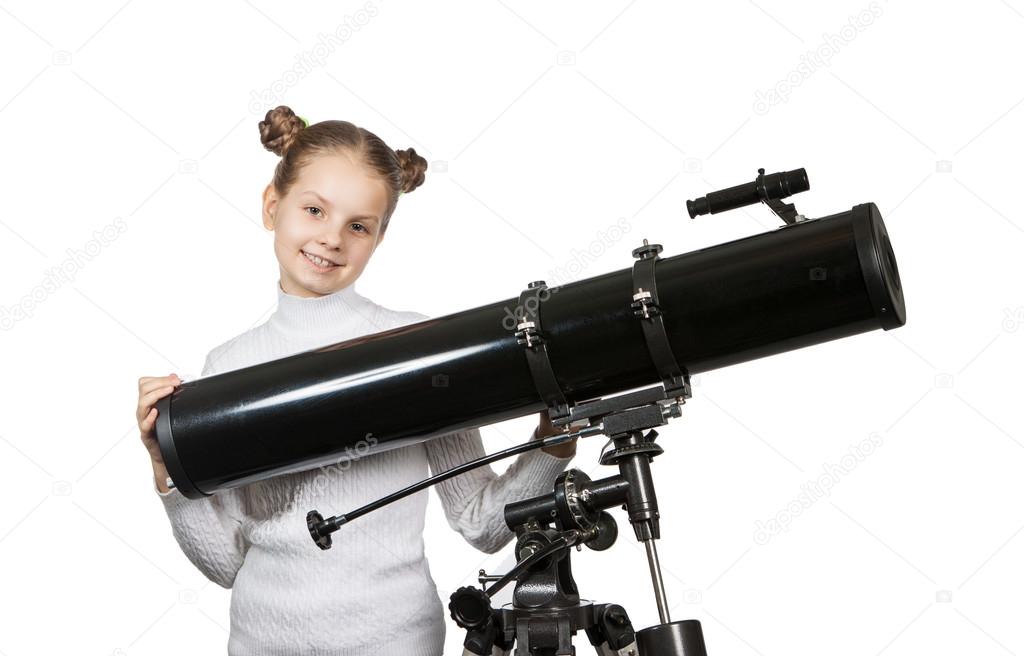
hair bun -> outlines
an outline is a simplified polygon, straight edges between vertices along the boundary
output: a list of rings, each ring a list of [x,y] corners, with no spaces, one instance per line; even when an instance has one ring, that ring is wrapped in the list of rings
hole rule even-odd
[[[412,191],[423,183],[425,179],[425,173],[428,167],[427,161],[421,156],[417,154],[414,148],[410,148],[395,151],[402,173],[402,180],[400,190],[404,194]]]
[[[259,122],[261,141],[264,147],[275,154],[283,157],[292,143],[306,126],[305,122],[293,112],[291,108],[282,105],[268,111],[264,120]]]

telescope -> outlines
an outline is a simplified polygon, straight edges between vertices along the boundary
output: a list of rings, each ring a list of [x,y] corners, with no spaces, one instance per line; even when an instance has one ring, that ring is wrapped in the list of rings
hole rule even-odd
[[[661,451],[655,428],[678,416],[691,393],[691,375],[867,332],[905,325],[905,303],[895,256],[879,209],[871,202],[820,218],[807,219],[782,199],[810,188],[804,168],[767,175],[759,168],[756,180],[686,202],[691,219],[761,202],[784,223],[767,232],[668,257],[646,239],[632,251],[632,267],[550,288],[544,281],[533,281],[516,296],[475,308],[305,351],[280,359],[183,383],[158,402],[157,438],[173,486],[192,499],[261,480],[429,440],[459,430],[496,423],[546,409],[559,434],[508,449],[439,474],[357,510],[326,519],[314,509],[306,516],[311,538],[322,549],[331,548],[330,534],[356,518],[447,478],[524,451],[600,434],[610,438],[601,463],[619,468],[619,475],[594,481],[575,468],[560,475],[552,494],[506,506],[505,521],[517,535],[517,567],[500,577],[481,576],[481,588],[462,588],[451,596],[452,618],[467,631],[466,654],[487,654],[519,644],[516,654],[569,654],[571,636],[584,629],[598,653],[707,655],[698,621],[670,622],[655,544],[661,533],[650,464]],[[581,600],[569,570],[568,554],[572,546],[603,550],[616,540],[615,521],[605,509],[625,507],[636,538],[645,544],[662,624],[634,633],[623,608]],[[513,580],[518,581],[511,608],[490,609],[489,598]]]

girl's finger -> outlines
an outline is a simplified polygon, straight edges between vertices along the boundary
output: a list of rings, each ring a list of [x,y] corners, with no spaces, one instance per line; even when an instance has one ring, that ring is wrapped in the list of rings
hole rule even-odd
[[[167,385],[156,389],[146,395],[147,398],[151,398],[153,400],[147,405],[154,405],[156,401],[168,395],[175,389],[175,385]]]
[[[140,396],[137,408],[137,417],[144,418],[155,405],[156,402],[168,391],[174,388],[169,386],[165,386],[153,390]]]
[[[175,387],[173,386],[164,386],[151,391],[148,393],[140,397],[139,403],[139,407],[145,410],[145,413],[148,414],[150,408],[154,406],[156,402],[173,391]]]
[[[155,418],[157,414],[156,408],[152,408],[150,412],[146,416],[140,423],[140,430],[144,433],[149,433],[155,423]]]
[[[151,378],[145,383],[140,385],[140,395],[144,394],[168,385],[174,385],[180,382],[180,380],[170,376],[168,377],[159,377]]]
[[[144,411],[144,414],[140,413],[138,421],[140,425],[148,419],[152,417],[153,413],[157,411],[155,407],[149,408],[141,408],[140,410]]]
[[[169,378],[177,375],[176,373],[172,372],[166,376],[162,377],[154,376],[144,376],[139,378],[139,383],[140,385],[145,382],[159,378]]]

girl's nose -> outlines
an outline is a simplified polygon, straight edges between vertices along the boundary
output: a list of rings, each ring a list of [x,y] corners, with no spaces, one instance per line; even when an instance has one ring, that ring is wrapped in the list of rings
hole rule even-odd
[[[334,250],[340,250],[343,246],[343,239],[338,233],[324,233],[319,240],[319,242],[325,249]]]

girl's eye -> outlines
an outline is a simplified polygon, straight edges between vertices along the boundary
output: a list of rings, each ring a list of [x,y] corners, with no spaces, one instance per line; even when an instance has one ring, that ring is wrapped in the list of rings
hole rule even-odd
[[[361,224],[357,223],[354,223],[353,226],[356,226],[360,228],[362,232],[367,232],[368,230],[366,227]]]
[[[315,214],[313,215],[318,217],[322,216],[322,210],[319,209],[321,208],[315,207],[307,207],[306,210],[314,210],[318,212],[320,212],[320,214]]]

